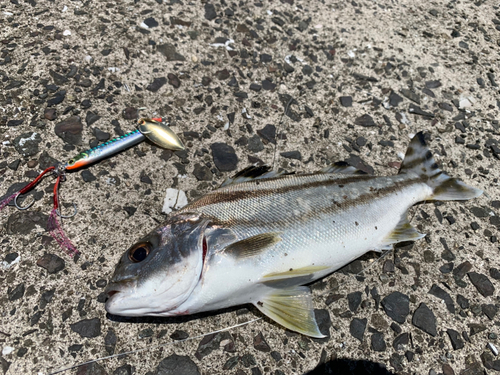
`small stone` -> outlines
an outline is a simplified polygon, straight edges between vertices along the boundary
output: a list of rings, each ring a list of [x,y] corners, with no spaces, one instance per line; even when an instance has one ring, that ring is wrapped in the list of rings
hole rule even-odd
[[[452,329],[448,329],[447,332],[448,335],[452,344],[453,349],[456,350],[462,349],[464,346],[465,345],[459,333],[459,332],[456,331]]]
[[[426,88],[431,89],[433,89],[438,88],[442,86],[442,84],[440,80],[435,80],[431,81],[426,81],[425,84]]]
[[[19,211],[21,212],[16,212],[10,215],[7,221],[7,234],[19,234],[24,235],[29,233],[36,229],[37,225],[43,228],[45,228],[48,218],[48,216],[41,213],[37,211]]]
[[[96,122],[97,121],[102,117],[97,114],[92,112],[93,111],[88,111],[86,117],[85,121],[86,121],[87,126],[89,126]]]
[[[22,125],[24,122],[25,121],[21,119],[19,120],[10,120],[7,122],[7,126],[12,127]]]
[[[92,182],[96,180],[96,177],[88,170],[84,170],[80,173],[84,182]]]
[[[447,292],[435,284],[433,284],[429,292],[429,294],[433,295],[443,300],[444,300],[448,310],[452,313],[455,313],[455,306],[451,297]]]
[[[49,274],[55,274],[61,271],[65,268],[65,261],[61,258],[58,256],[54,254],[47,253],[37,260],[37,265],[45,269],[46,269]]]
[[[110,355],[114,354],[115,349],[117,341],[117,338],[115,333],[113,329],[109,329],[104,339],[104,343],[106,352]]]
[[[197,162],[194,167],[193,173],[199,182],[200,181],[210,181],[213,179],[213,175],[209,168],[207,166],[201,165]]]
[[[199,360],[208,355],[213,351],[219,348],[222,341],[227,340],[233,340],[228,332],[221,332],[219,333],[210,334],[203,337],[199,344],[199,345],[195,354],[196,358]]]
[[[363,341],[363,337],[366,327],[367,323],[367,319],[365,318],[361,319],[357,318],[355,318],[351,321],[350,326],[350,334],[354,337],[361,341]]]
[[[397,107],[403,100],[403,98],[393,91],[392,91],[390,95],[389,96],[389,105],[392,107]]]
[[[189,336],[190,335],[186,332],[181,330],[175,330],[170,336],[171,339],[178,341],[187,339]]]
[[[266,79],[264,80],[262,80],[261,85],[262,83],[262,88],[265,90],[270,91],[274,90],[276,88],[276,84]]]
[[[262,332],[260,332],[254,337],[253,342],[253,344],[255,349],[263,352],[269,352],[272,350],[271,349],[265,340],[263,335]]]
[[[482,312],[491,320],[493,320],[498,311],[498,307],[492,304],[483,304],[482,306],[481,304]]]
[[[131,120],[139,118],[138,117],[138,112],[137,108],[133,107],[126,107],[122,112],[122,117],[127,120]]]
[[[354,124],[357,125],[365,127],[369,127],[376,126],[376,124],[371,116],[367,114],[364,115],[355,119]]]
[[[437,336],[436,321],[435,314],[430,310],[425,303],[421,303],[413,315],[412,322],[413,325],[432,336]]]
[[[41,143],[42,139],[38,133],[34,132],[27,132],[29,133],[24,133],[18,136],[14,140],[14,147],[18,153],[24,156],[32,156],[36,155],[39,151],[39,144]]]
[[[408,89],[401,89],[401,91],[402,95],[413,101],[418,104],[420,104],[420,99],[419,95]]]
[[[85,319],[78,322],[70,325],[70,327],[73,331],[77,333],[83,338],[89,338],[98,337],[101,333],[101,322],[99,318],[94,318],[92,319]]]
[[[258,92],[261,90],[262,86],[256,83],[251,83],[249,89],[250,87],[250,90]]]
[[[171,44],[167,43],[165,44],[159,45],[156,47],[158,52],[159,52],[166,57],[167,61],[184,61],[186,60],[184,56],[180,54],[176,51],[176,47]]]
[[[401,324],[404,323],[406,318],[409,314],[409,297],[406,295],[396,291],[382,299],[381,303],[387,315],[395,321]]]
[[[255,153],[262,151],[264,148],[264,146],[261,140],[257,134],[255,134],[250,138],[248,140],[248,148],[250,152]]]
[[[350,311],[355,312],[358,308],[361,303],[362,299],[362,293],[358,291],[359,292],[354,292],[347,295],[348,303],[348,304]]]
[[[238,158],[234,150],[234,148],[224,143],[213,143],[211,147],[213,158],[215,165],[221,172],[225,172],[235,170],[237,167],[238,162]]]
[[[44,118],[50,121],[55,120],[57,116],[56,109],[54,108],[46,108],[44,112]]]
[[[176,89],[180,87],[181,83],[181,82],[178,77],[174,74],[173,73],[169,73],[167,76],[168,80],[168,83],[174,87]]]
[[[153,28],[158,26],[159,25],[157,21],[152,17],[149,17],[143,21],[145,25],[146,25],[150,28]]]
[[[217,15],[214,4],[206,3],[204,7],[205,11],[204,18],[210,21],[216,18],[217,16]]]
[[[489,273],[492,278],[496,280],[500,280],[500,270],[499,270],[496,268],[490,268]]]
[[[153,92],[157,92],[159,89],[167,83],[167,79],[164,77],[158,77],[153,80],[153,82],[146,87],[146,90]]]
[[[268,63],[272,61],[272,56],[268,54],[263,53],[265,54],[260,54],[260,61],[264,63]]]
[[[285,158],[293,159],[298,160],[302,160],[302,157],[300,151],[290,151],[286,152],[282,152],[279,154]]]
[[[386,344],[385,342],[383,333],[374,333],[371,337],[371,346],[374,351],[383,352],[386,350]]]
[[[465,261],[456,267],[453,271],[454,278],[457,280],[461,280],[472,268],[472,264],[468,261]]]
[[[469,300],[465,297],[460,294],[458,294],[456,299],[458,304],[462,309],[466,309],[469,308],[470,304],[469,305]]]
[[[257,134],[266,142],[273,143],[271,144],[276,144],[276,128],[274,125],[268,124],[263,129],[259,130],[257,130]]]
[[[9,287],[7,292],[9,300],[11,302],[22,298],[24,296],[25,290],[25,285],[24,283],[20,283],[14,288]]]
[[[162,360],[156,369],[155,375],[200,375],[200,372],[197,366],[193,360],[187,356],[179,356],[174,354]]]
[[[408,347],[409,341],[409,334],[407,333],[402,333],[394,339],[393,344],[393,348],[398,351],[400,350],[404,350],[407,345]]]
[[[489,213],[487,209],[481,207],[473,206],[475,207],[470,207],[469,209],[474,216],[481,218],[489,217]]]
[[[81,122],[81,118],[78,116],[72,116],[67,119],[57,124],[54,129],[56,135],[63,139],[67,143],[74,145],[82,145],[82,134],[83,126]]]
[[[100,130],[99,128],[94,128],[93,132],[95,137],[96,137],[99,142],[104,142],[110,139],[111,135],[111,134]]]
[[[352,103],[353,101],[351,96],[343,96],[339,98],[340,102],[340,104],[344,107],[352,107]]]
[[[469,335],[472,336],[477,334],[486,330],[486,326],[482,324],[472,323],[470,323],[468,324],[470,331]]]
[[[485,275],[474,272],[469,272],[468,275],[472,283],[481,294],[485,297],[492,296],[494,292],[495,289],[493,285],[489,279]]]

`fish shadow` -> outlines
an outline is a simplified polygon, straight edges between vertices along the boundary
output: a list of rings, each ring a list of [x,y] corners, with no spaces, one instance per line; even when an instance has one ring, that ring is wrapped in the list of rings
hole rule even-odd
[[[251,312],[246,308],[251,306],[240,305],[238,306],[217,310],[199,313],[188,315],[177,316],[173,317],[156,317],[152,316],[136,317],[126,317],[122,316],[114,315],[107,313],[106,316],[108,319],[114,322],[138,324],[165,324],[163,325],[177,324],[189,322],[195,320],[199,320],[210,317],[231,312],[236,312],[241,310],[242,314],[237,314],[240,315],[245,314]]]
[[[346,358],[338,358],[319,365],[314,369],[304,374],[305,375],[343,375],[347,374],[354,375],[395,375],[395,373],[388,371],[385,365],[367,360],[353,360]]]

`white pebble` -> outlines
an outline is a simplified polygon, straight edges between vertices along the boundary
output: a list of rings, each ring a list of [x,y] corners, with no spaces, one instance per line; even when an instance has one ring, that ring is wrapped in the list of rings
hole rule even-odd
[[[68,9],[69,8],[65,5],[62,10],[62,12],[66,12]]]
[[[179,209],[183,207],[188,203],[186,195],[184,191],[171,188],[167,188],[163,207],[162,212],[166,214],[170,213],[174,209]]]
[[[147,25],[143,22],[140,22],[142,23],[138,26],[144,29],[149,29],[149,26]]]
[[[494,344],[490,342],[489,344],[488,342],[488,346],[492,353],[496,356],[498,356],[498,350]]]
[[[4,347],[2,351],[2,355],[6,356],[7,355],[11,354],[15,349],[15,348],[9,346],[5,346],[7,347]]]
[[[71,35],[71,31],[69,30],[64,30],[63,35],[66,36],[70,36]]]
[[[93,63],[94,59],[90,55],[86,55],[88,56],[85,56],[84,61],[89,64]]]

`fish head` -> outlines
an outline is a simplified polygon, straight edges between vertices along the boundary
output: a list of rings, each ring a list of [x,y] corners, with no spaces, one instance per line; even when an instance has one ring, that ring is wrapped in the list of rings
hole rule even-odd
[[[195,214],[177,214],[170,218],[167,222],[144,237],[126,251],[122,256],[106,289],[108,299],[105,305],[106,311],[113,315],[128,316],[169,316],[178,315],[175,310],[188,299],[200,279],[203,266],[203,258],[205,242],[204,233],[208,221]]]

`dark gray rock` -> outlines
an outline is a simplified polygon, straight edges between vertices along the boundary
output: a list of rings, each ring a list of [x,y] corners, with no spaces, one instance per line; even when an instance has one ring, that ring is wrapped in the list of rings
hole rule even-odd
[[[219,171],[223,172],[235,170],[237,167],[238,162],[238,158],[234,150],[234,148],[224,143],[215,143],[211,145],[211,148],[214,162]]]
[[[94,318],[92,319],[85,319],[78,322],[70,325],[70,327],[73,331],[77,333],[83,338],[90,338],[97,337],[101,335],[101,322],[99,318]]]
[[[24,122],[25,121],[21,119],[19,120],[10,120],[7,122],[7,126],[13,127],[16,126],[22,125]]]
[[[453,271],[454,278],[457,280],[461,280],[472,268],[472,264],[468,261],[465,261],[456,267]]]
[[[138,117],[138,109],[135,107],[126,107],[122,112],[122,117],[127,120],[131,120],[139,118]]]
[[[312,338],[312,340],[318,342],[322,343],[327,342],[330,338],[330,328],[332,325],[332,323],[329,311],[325,309],[315,309],[314,311],[317,324],[320,331],[326,338]]]
[[[81,122],[81,118],[78,116],[72,116],[67,119],[57,124],[54,129],[56,135],[62,139],[69,144],[78,145],[82,145],[82,134],[83,126]]]
[[[176,51],[176,47],[172,44],[166,43],[167,44],[158,45],[156,50],[166,57],[167,61],[186,61],[185,57]]]
[[[190,335],[186,332],[181,330],[175,330],[169,337],[174,340],[178,341],[179,340],[184,340],[188,338],[189,336]]]
[[[474,272],[469,272],[468,275],[472,283],[481,294],[485,297],[492,296],[495,290],[495,289],[493,285],[487,276]]]
[[[405,350],[409,343],[409,339],[410,337],[408,333],[402,333],[396,337],[393,342],[393,348],[398,351],[403,350]]]
[[[131,365],[127,364],[124,365],[119,367],[114,371],[113,370],[113,375],[132,375],[134,371],[134,369]]]
[[[104,339],[104,341],[105,349],[109,356],[114,354],[117,341],[117,337],[113,329],[109,328],[107,333]]]
[[[433,89],[438,88],[442,86],[442,84],[440,80],[435,80],[431,81],[426,81],[425,84],[426,88],[431,89]]]
[[[156,92],[163,86],[167,83],[167,78],[163,77],[158,77],[153,80],[153,82],[146,87],[147,90],[152,92]]]
[[[39,158],[39,164],[40,168],[44,170],[49,167],[57,165],[59,162],[59,161],[52,157],[46,152],[48,151],[43,151]]]
[[[285,158],[293,159],[298,160],[302,160],[302,157],[300,151],[290,151],[286,152],[282,152],[279,154]]]
[[[271,351],[271,349],[267,342],[266,341],[261,331],[254,337],[253,341],[253,345],[255,349],[266,353]]]
[[[49,73],[54,80],[54,83],[57,85],[62,85],[68,82],[68,78],[52,70],[49,70]]]
[[[18,153],[24,156],[33,156],[39,152],[39,145],[42,139],[38,133],[34,132],[28,132],[22,134],[14,139],[14,147]]]
[[[385,342],[383,333],[374,333],[371,337],[371,346],[374,351],[383,352],[386,350],[386,344]]]
[[[339,98],[340,104],[344,107],[352,107],[352,103],[353,101],[351,96],[343,96]]]
[[[93,111],[88,111],[86,115],[86,119],[85,120],[88,127],[97,121],[102,117],[97,114],[92,112]]]
[[[192,359],[187,356],[179,356],[174,354],[162,360],[156,369],[155,375],[200,375],[200,372],[197,366]]]
[[[249,151],[254,153],[262,151],[264,149],[264,145],[261,140],[257,134],[254,134],[253,136],[248,139],[248,149]]]
[[[274,144],[276,144],[276,128],[274,125],[268,124],[262,129],[261,130],[257,130],[257,134],[265,141],[263,142],[268,142]]]
[[[470,207],[469,209],[473,215],[480,218],[489,217],[489,211],[486,209],[482,207],[481,207],[473,206],[475,207]]]
[[[226,331],[222,332],[211,334],[204,336],[200,342],[195,355],[198,360],[200,360],[204,357],[208,355],[214,350],[219,349],[221,341],[226,340],[232,340],[231,335]]]
[[[96,180],[96,177],[88,170],[84,170],[80,173],[84,182],[91,182]]]
[[[399,91],[403,94],[402,95],[418,104],[420,104],[420,99],[419,95],[408,89],[402,89]]]
[[[493,320],[498,311],[498,307],[492,304],[483,304],[481,305],[482,311],[490,320]]]
[[[213,175],[209,168],[207,166],[196,163],[194,167],[193,173],[199,182],[200,181],[210,181],[213,179]]]
[[[432,336],[437,336],[436,321],[435,314],[430,310],[425,303],[421,303],[413,315],[412,322],[413,325]]]
[[[376,124],[371,116],[367,114],[364,115],[355,119],[354,124],[357,125],[365,127],[371,127],[376,126]]]
[[[461,335],[456,331],[452,329],[448,329],[447,332],[448,335],[452,344],[453,349],[456,350],[462,349],[464,347],[464,343],[462,339],[461,340]]]
[[[167,77],[168,79],[168,83],[174,87],[176,89],[180,87],[181,83],[180,79],[176,75],[172,73],[168,73]]]
[[[56,92],[53,97],[52,97],[48,100],[47,101],[47,106],[50,107],[57,105],[63,102],[65,98],[66,92],[65,90],[61,90],[57,92]]]
[[[93,133],[99,142],[104,142],[110,139],[111,136],[110,133],[105,132],[101,130],[98,128],[94,128]]]
[[[381,303],[387,315],[392,319],[400,324],[404,323],[406,318],[409,314],[409,297],[406,295],[396,291],[382,299]]]
[[[469,305],[469,300],[465,297],[460,294],[458,294],[456,299],[458,304],[462,309],[466,309],[469,308],[470,304]]]
[[[205,11],[204,18],[210,21],[216,18],[217,16],[217,15],[214,4],[206,3],[204,7]]]
[[[433,118],[434,116],[434,114],[423,110],[418,106],[414,105],[415,104],[410,103],[408,111],[410,113],[426,117]]]
[[[7,292],[9,300],[10,302],[23,298],[25,291],[25,285],[24,283],[20,283],[14,288],[9,287]]]
[[[262,83],[262,88],[265,90],[270,91],[274,90],[276,88],[276,84],[272,82],[267,79],[263,80],[262,79],[261,85]]]
[[[429,294],[433,295],[441,299],[445,302],[447,308],[451,313],[455,313],[455,306],[451,297],[447,292],[435,284],[433,284],[429,292]]]
[[[49,274],[55,274],[61,271],[65,268],[65,261],[61,258],[58,256],[54,254],[47,253],[37,260],[37,265],[42,268],[46,269]]]
[[[392,107],[397,107],[403,100],[403,98],[393,91],[392,91],[390,95],[389,96],[389,105]]]
[[[354,292],[347,295],[348,304],[350,311],[355,312],[358,308],[361,303],[362,299],[362,293],[358,291],[359,292]]]
[[[477,334],[486,330],[486,326],[483,324],[473,323],[469,323],[468,325],[470,330],[469,335],[472,336]]]
[[[18,211],[9,216],[7,223],[7,234],[19,234],[23,235],[29,233],[35,229],[37,225],[45,228],[48,218],[48,216],[36,211]]]
[[[357,318],[353,318],[353,319],[350,324],[350,334],[354,337],[363,342],[363,338],[367,323],[367,319],[365,318],[361,319]]]
[[[489,273],[492,278],[496,280],[500,280],[500,270],[496,268],[490,268]]]

